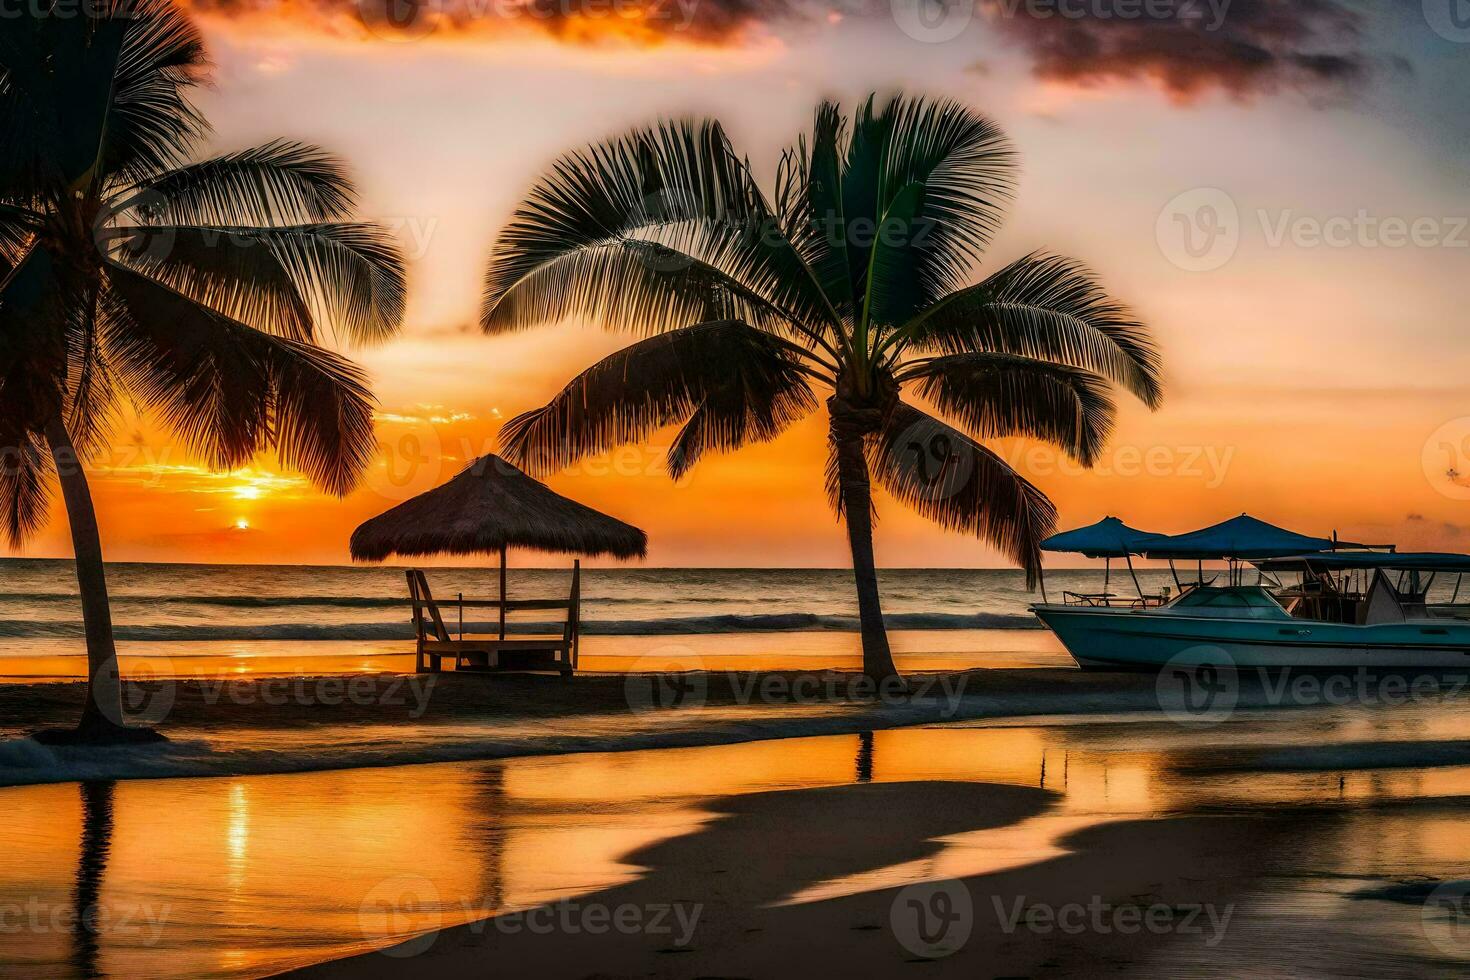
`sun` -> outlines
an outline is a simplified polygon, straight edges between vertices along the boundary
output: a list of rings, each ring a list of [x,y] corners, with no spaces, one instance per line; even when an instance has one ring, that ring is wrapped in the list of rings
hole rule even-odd
[[[250,523],[246,518],[242,517],[236,520],[234,524],[234,529],[241,531],[246,531],[250,529]]]

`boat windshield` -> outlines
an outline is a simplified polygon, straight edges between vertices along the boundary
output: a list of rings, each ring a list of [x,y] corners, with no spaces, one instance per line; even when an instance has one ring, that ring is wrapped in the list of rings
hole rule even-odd
[[[1207,616],[1223,616],[1235,618],[1285,618],[1287,614],[1280,604],[1265,588],[1258,586],[1231,586],[1227,587],[1201,586],[1184,593],[1166,608],[1169,612],[1179,614],[1195,614]]]

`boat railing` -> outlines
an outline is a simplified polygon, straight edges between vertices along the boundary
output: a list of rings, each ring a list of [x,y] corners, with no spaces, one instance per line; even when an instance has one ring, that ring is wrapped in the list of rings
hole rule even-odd
[[[1135,609],[1155,608],[1168,602],[1170,597],[1167,593],[1136,595],[1131,596],[1108,592],[1096,593],[1083,593],[1071,591],[1063,591],[1063,600],[1065,605],[1095,608],[1112,608]]]

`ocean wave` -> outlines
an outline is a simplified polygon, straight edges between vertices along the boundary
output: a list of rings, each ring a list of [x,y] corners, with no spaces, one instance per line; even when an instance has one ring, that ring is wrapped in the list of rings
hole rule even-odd
[[[114,606],[133,604],[147,606],[188,606],[257,609],[305,607],[377,609],[407,607],[408,597],[342,596],[315,595],[297,596],[226,595],[140,595],[123,593],[111,595]],[[76,593],[44,593],[0,592],[0,603],[16,603],[40,605],[64,604],[75,605],[80,601]],[[617,605],[647,603],[650,599],[639,596],[599,596],[583,592],[583,602],[604,605]],[[680,603],[692,605],[724,603],[729,601],[725,596],[695,596],[681,599]],[[447,601],[452,603],[454,594],[449,592]]]
[[[412,640],[412,625],[402,622],[318,624],[304,623],[205,625],[120,625],[114,628],[117,639],[131,641],[290,640]],[[781,632],[857,632],[860,626],[857,617],[793,613],[737,614],[633,620],[584,620],[581,631],[586,635],[670,635]],[[890,630],[1039,629],[1041,624],[1033,616],[995,613],[929,613],[894,613],[885,618]],[[84,634],[80,621],[50,622],[31,620],[0,620],[0,638],[81,638]],[[562,627],[560,623],[515,623],[517,633],[558,633]],[[490,622],[465,622],[464,631],[475,635],[498,631],[498,624]],[[452,624],[450,633],[458,633],[458,624]]]

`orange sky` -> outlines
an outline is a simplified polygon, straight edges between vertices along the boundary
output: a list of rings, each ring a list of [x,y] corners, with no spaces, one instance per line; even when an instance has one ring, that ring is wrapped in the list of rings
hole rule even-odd
[[[497,230],[536,175],[561,151],[665,114],[717,114],[765,176],[819,98],[901,87],[961,98],[1001,120],[1024,155],[1019,201],[992,251],[994,264],[1045,246],[1092,263],[1113,292],[1145,314],[1166,354],[1168,398],[1156,415],[1126,404],[1110,452],[1090,475],[1024,445],[1003,448],[1058,503],[1064,527],[1115,514],[1150,530],[1179,531],[1247,511],[1301,530],[1453,550],[1470,549],[1470,491],[1446,471],[1470,472],[1470,345],[1462,302],[1470,236],[1457,221],[1468,213],[1466,124],[1453,110],[1470,47],[1443,41],[1422,24],[1396,21],[1371,35],[1404,64],[1331,95],[1301,90],[1299,80],[1241,81],[1228,73],[1181,83],[1175,66],[1118,61],[1070,79],[1017,48],[1007,26],[979,19],[954,40],[925,44],[888,23],[852,16],[705,25],[698,36],[644,37],[620,21],[610,46],[548,29],[443,30],[408,43],[367,38],[327,0],[310,17],[222,16],[219,8],[272,6],[213,2],[206,20],[217,84],[200,98],[225,150],[276,137],[308,138],[346,156],[359,175],[366,215],[393,223],[412,258],[409,318],[401,340],[353,355],[371,370],[380,400],[381,460],[347,501],[325,498],[266,456],[236,474],[210,474],[145,419],[127,419],[91,474],[110,560],[341,562],[356,523],[450,476],[468,457],[492,450],[503,419],[540,404],[572,375],[628,339],[568,324],[490,340],[472,329],[482,268]],[[661,471],[666,435],[554,477],[553,486],[648,530],[653,565],[845,565],[845,542],[821,492],[825,431],[818,416],[773,444],[705,461],[678,486]],[[880,499],[879,562],[891,565],[998,565],[993,552]],[[1202,270],[1173,237],[1174,212],[1221,191],[1236,213],[1237,247],[1227,261]],[[57,517],[25,554],[68,555],[65,521]],[[1394,245],[1381,220],[1421,221],[1421,242]]]

